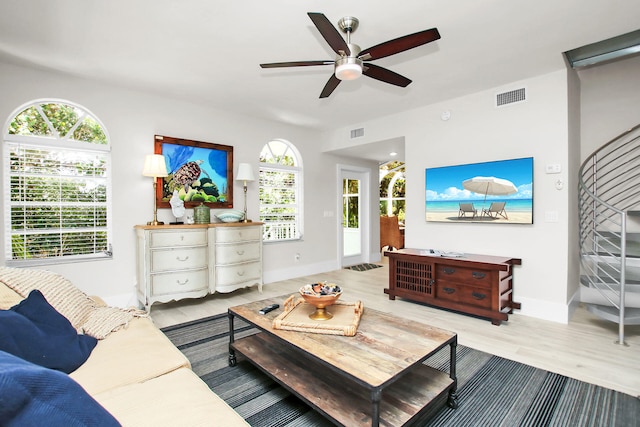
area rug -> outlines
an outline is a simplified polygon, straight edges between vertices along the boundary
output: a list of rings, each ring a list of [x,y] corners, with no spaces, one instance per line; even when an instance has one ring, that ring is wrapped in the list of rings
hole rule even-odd
[[[618,426],[623,427],[640,426],[640,400],[635,397],[545,371],[459,345],[457,355],[459,407],[455,410],[444,407],[419,426],[487,427],[492,426]],[[211,389],[239,413],[252,427],[329,427],[331,423],[245,360],[241,359],[235,367],[228,367],[228,320],[226,315],[219,315],[166,328],[162,331],[191,361],[194,372],[204,380]],[[428,361],[429,365],[448,373],[448,347]],[[255,333],[256,329],[235,318],[236,338]]]
[[[367,263],[362,263],[364,264],[359,264],[343,268],[346,269],[357,271],[365,271],[373,269],[382,267],[382,265],[373,264]]]

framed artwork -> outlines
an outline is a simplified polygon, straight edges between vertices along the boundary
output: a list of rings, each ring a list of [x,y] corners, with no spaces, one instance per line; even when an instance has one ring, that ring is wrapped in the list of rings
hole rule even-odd
[[[431,168],[425,169],[425,195],[426,221],[443,222],[467,222],[529,224],[533,224],[533,157]]]
[[[213,208],[233,208],[233,147],[224,145],[157,135],[156,134],[154,152],[164,156],[169,176],[162,178],[158,178],[156,193],[157,207],[162,208],[171,208],[169,201],[176,189],[185,207],[194,207],[202,203]]]

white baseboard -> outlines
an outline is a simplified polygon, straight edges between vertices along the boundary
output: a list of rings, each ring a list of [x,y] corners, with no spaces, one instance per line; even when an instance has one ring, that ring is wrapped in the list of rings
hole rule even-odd
[[[572,314],[574,310],[570,310],[570,306],[566,304],[561,304],[529,298],[518,296],[517,301],[521,303],[522,308],[517,313],[527,316],[559,323],[567,324],[570,317],[570,311]]]
[[[337,261],[330,261],[332,262],[327,262],[312,264],[307,264],[297,267],[283,269],[279,269],[275,271],[267,271],[263,272],[263,280],[265,284],[296,278],[309,275],[317,274],[336,270],[340,268]]]

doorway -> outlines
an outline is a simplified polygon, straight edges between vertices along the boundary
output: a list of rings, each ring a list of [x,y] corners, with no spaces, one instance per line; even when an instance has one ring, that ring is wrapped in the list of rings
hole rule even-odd
[[[338,220],[339,234],[339,245],[340,263],[341,267],[349,266],[369,262],[370,230],[370,179],[371,173],[368,169],[344,165],[338,165],[338,180],[340,187],[340,200]]]

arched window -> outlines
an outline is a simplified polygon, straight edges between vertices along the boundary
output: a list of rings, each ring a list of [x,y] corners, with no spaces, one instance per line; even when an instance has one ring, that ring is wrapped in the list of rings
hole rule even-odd
[[[3,147],[5,248],[6,263],[41,264],[111,257],[110,205],[110,147],[108,135],[99,120],[84,108],[66,101],[54,100],[38,100],[19,107],[9,119],[5,126]]]
[[[283,140],[274,140],[267,143],[263,148],[260,155],[259,181],[260,201],[260,219],[264,224],[264,241],[280,241],[300,239],[303,233],[302,220],[302,162],[300,154],[292,144]]]
[[[405,163],[393,161],[380,166],[380,214],[389,216],[393,215],[398,216],[399,222],[404,222],[405,216]]]

